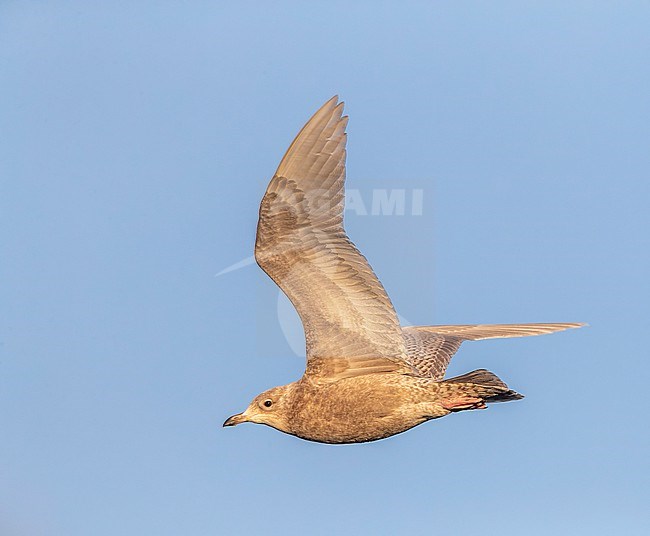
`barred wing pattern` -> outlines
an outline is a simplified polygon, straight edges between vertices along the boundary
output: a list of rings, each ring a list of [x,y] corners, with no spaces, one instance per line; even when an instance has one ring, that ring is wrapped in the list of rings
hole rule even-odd
[[[341,378],[377,372],[414,372],[407,361],[403,335],[394,309],[384,289],[367,262],[345,234],[343,223],[347,117],[342,117],[343,104],[334,97],[319,109],[303,128],[289,148],[268,187],[260,207],[255,253],[256,262],[288,296],[301,318],[305,332],[307,351],[307,375],[320,379],[336,380]]]
[[[433,378],[437,380],[442,380],[449,362],[462,343],[467,340],[481,340],[486,339],[520,337],[547,334],[568,329],[582,327],[583,323],[531,323],[525,324],[466,325],[404,327],[403,332],[409,361],[417,370],[419,375]]]
[[[432,332],[425,331],[421,331],[416,327],[403,327],[403,333],[407,351],[408,359],[417,371],[418,375],[425,377],[431,377],[438,380],[443,378],[447,367],[452,357],[458,350],[463,340],[457,337],[440,335]]]

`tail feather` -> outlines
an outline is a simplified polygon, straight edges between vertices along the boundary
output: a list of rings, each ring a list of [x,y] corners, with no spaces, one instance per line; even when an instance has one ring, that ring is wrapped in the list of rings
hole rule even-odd
[[[443,383],[448,384],[460,384],[459,388],[466,393],[482,399],[486,402],[502,402],[522,399],[524,396],[511,389],[499,378],[493,373],[484,369],[480,369],[445,380]]]

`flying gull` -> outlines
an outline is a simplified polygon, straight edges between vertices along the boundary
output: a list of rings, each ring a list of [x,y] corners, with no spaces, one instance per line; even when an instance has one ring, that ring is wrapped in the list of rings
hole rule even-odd
[[[581,323],[544,323],[501,325],[466,325],[401,327],[391,301],[367,261],[346,235],[343,224],[347,116],[342,116],[343,104],[334,96],[320,108],[300,131],[283,158],[261,202],[255,249],[255,260],[289,298],[301,318],[305,332],[307,365],[302,379],[287,385],[272,388],[255,397],[246,410],[227,419],[223,426],[232,426],[245,422],[264,424],[303,439],[325,443],[357,443],[382,439],[405,431],[426,421],[464,410],[483,409],[490,403],[521,399],[522,395],[511,389],[493,373],[483,369],[443,380],[448,363],[463,341],[538,335],[580,327]]]

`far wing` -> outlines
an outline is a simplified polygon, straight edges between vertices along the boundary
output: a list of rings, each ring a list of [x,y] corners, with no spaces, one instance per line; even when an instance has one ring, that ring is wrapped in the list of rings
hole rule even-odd
[[[496,338],[505,338],[541,335],[585,326],[581,323],[531,323],[527,324],[459,325],[403,327],[403,332],[409,361],[417,370],[419,374],[441,380],[452,357],[464,340],[478,340]]]

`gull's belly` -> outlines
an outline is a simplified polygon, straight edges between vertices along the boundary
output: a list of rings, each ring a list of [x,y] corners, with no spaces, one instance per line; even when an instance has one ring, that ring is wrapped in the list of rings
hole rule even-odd
[[[371,441],[385,438],[407,430],[433,417],[431,407],[435,402],[436,389],[427,384],[412,386],[406,381],[395,381],[393,376],[383,383],[381,377],[374,376],[370,382],[367,378],[353,378],[320,388],[307,391],[303,400],[296,401],[291,421],[291,433],[304,439],[328,443],[351,443]]]

